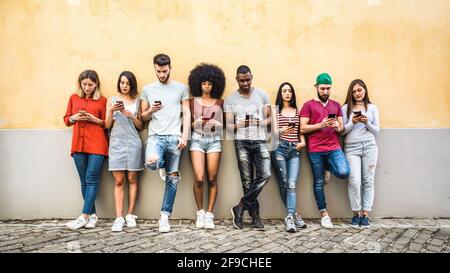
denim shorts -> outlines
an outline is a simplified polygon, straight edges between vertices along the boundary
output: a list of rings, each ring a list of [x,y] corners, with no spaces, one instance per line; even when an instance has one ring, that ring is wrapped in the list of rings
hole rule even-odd
[[[221,152],[222,148],[222,144],[221,141],[220,136],[206,137],[202,137],[199,135],[193,134],[192,138],[190,141],[190,151],[198,151],[204,153],[210,153]]]

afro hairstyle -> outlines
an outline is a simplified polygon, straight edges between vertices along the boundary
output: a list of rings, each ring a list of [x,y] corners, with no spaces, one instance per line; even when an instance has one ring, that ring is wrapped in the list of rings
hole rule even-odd
[[[226,80],[224,73],[222,69],[216,65],[204,63],[201,63],[191,70],[188,79],[189,88],[191,93],[193,97],[198,97],[202,96],[202,92],[201,85],[202,82],[209,81],[212,85],[211,97],[218,99],[222,97],[225,88]]]

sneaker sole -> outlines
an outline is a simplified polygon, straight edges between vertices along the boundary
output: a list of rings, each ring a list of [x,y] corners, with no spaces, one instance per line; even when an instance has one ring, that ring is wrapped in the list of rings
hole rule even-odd
[[[301,226],[296,226],[297,229],[303,229],[307,228],[307,225],[306,224]]]
[[[205,225],[200,225],[196,224],[196,228],[205,228]]]
[[[242,228],[237,226],[235,223],[235,216],[232,208],[231,211],[231,212],[233,220],[233,224],[236,229],[242,229]]]
[[[294,233],[298,231],[297,230],[293,228],[287,230],[286,231],[290,233]]]
[[[71,230],[77,230],[83,228],[83,226],[77,228],[73,227],[65,226]]]
[[[360,227],[359,225],[354,225],[350,224],[351,227],[357,229],[361,228]]]
[[[263,231],[265,230],[264,226],[263,228],[258,228],[252,227],[252,230]]]

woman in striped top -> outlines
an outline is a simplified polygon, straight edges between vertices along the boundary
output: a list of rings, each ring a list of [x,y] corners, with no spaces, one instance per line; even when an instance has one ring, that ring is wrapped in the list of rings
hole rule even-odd
[[[305,228],[306,226],[299,214],[296,211],[296,185],[299,177],[300,169],[300,151],[305,145],[305,141],[304,136],[300,134],[300,129],[299,110],[297,108],[295,92],[292,84],[285,82],[280,85],[277,96],[276,103],[279,112],[277,117],[274,121],[275,134],[279,135],[279,142],[276,150],[271,153],[271,159],[279,184],[280,193],[284,204],[287,210],[287,216],[285,219],[285,227],[287,232],[296,232],[298,228]]]

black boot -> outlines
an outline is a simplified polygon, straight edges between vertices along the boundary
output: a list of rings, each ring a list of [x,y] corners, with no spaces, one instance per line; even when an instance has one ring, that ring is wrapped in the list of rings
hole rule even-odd
[[[243,205],[240,201],[240,203],[232,208],[231,211],[233,218],[233,225],[238,229],[242,229],[243,227],[243,215],[245,210]]]
[[[252,229],[263,231],[264,230],[264,226],[261,220],[259,211],[258,209],[254,209],[251,211],[249,211],[249,213],[252,218]]]

